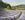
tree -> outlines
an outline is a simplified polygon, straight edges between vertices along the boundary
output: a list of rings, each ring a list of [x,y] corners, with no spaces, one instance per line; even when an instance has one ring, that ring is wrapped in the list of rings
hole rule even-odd
[[[11,10],[11,8],[10,4],[7,4],[3,2],[0,2],[0,8],[3,7],[3,8],[7,8],[8,5],[10,8]]]

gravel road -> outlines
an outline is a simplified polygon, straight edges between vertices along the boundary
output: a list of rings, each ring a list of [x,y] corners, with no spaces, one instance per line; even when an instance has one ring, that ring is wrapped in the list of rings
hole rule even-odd
[[[20,12],[22,12],[22,13],[18,20],[25,20],[25,10],[2,10],[4,11],[0,11],[0,17],[6,17],[10,18],[8,17],[14,18],[15,15],[15,18],[19,16]]]

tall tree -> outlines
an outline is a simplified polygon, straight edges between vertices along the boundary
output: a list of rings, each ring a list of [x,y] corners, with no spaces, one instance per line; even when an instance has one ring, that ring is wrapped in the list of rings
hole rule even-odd
[[[7,8],[8,5],[10,8],[11,8],[10,4],[7,4],[1,1],[0,4],[0,8],[3,7],[3,8]]]

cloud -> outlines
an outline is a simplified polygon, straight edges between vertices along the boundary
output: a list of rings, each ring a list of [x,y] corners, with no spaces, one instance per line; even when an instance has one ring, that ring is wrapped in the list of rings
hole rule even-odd
[[[7,3],[8,5],[8,2],[11,6],[14,5],[25,4],[25,1],[23,0],[3,0],[3,2]]]

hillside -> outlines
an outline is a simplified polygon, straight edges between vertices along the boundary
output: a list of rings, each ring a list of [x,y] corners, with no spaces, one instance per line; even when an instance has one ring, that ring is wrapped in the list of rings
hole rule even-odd
[[[25,4],[21,4],[16,6],[17,8],[15,9],[24,10],[25,10]]]

